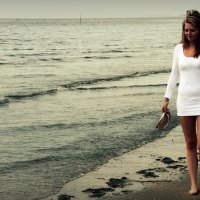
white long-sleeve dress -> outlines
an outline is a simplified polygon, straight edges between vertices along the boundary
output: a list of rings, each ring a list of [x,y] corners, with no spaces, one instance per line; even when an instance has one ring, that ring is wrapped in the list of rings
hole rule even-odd
[[[179,81],[178,93],[177,104],[177,115],[180,116],[195,116],[200,115],[200,55],[198,58],[190,57],[185,56],[183,50],[183,44],[179,44],[174,48],[174,52],[172,68],[169,78],[165,94],[165,98],[166,97],[170,99],[172,97],[173,91],[178,81]]]

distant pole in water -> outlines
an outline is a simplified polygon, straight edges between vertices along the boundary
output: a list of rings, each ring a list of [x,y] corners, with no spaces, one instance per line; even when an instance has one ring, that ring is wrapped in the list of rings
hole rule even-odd
[[[81,14],[80,16],[80,25],[82,23]]]

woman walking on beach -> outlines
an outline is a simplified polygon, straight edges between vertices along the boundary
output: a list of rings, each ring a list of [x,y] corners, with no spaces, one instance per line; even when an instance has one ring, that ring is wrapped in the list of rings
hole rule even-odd
[[[174,50],[174,54],[172,68],[164,98],[162,108],[162,112],[167,112],[169,101],[172,96],[173,91],[179,79],[178,95],[177,102],[177,112],[184,135],[186,144],[186,155],[190,178],[191,183],[191,187],[188,194],[194,195],[199,193],[197,182],[197,173],[198,163],[197,148],[200,149],[200,13],[195,10],[188,10],[182,26],[182,39],[180,44],[176,45]]]

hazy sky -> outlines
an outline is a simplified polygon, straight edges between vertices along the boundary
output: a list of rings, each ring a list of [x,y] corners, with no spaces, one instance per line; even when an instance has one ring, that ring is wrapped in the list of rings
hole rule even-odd
[[[0,0],[0,18],[79,18],[80,14],[83,18],[86,17],[93,17],[97,18],[108,17],[138,17],[161,16],[177,16],[185,14],[185,11],[189,9],[196,9],[200,11],[200,0]]]

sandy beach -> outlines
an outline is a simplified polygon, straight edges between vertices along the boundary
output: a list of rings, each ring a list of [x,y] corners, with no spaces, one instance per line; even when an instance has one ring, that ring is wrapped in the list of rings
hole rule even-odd
[[[110,160],[105,164],[101,166],[97,169],[86,174],[64,185],[58,194],[49,197],[44,200],[70,199],[84,200],[97,198],[100,199],[106,199],[108,200],[121,199],[185,199],[189,198],[187,193],[189,188],[188,175],[185,158],[185,147],[184,140],[180,126],[178,126],[171,131],[167,136],[146,144],[132,151]],[[198,196],[190,197],[191,199],[198,198]]]

